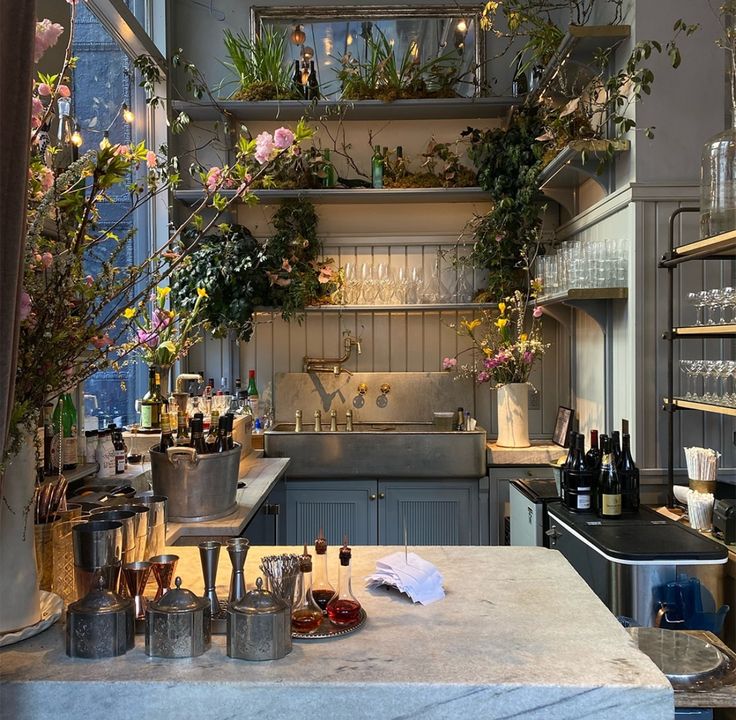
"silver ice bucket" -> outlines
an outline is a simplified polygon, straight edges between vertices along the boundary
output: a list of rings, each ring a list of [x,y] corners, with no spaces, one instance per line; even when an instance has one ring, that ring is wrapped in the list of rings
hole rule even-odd
[[[241,446],[236,443],[234,449],[218,453],[198,455],[192,447],[172,447],[162,454],[155,445],[150,451],[153,494],[168,497],[167,513],[169,522],[191,522],[211,520],[229,515],[236,509],[236,497]]]

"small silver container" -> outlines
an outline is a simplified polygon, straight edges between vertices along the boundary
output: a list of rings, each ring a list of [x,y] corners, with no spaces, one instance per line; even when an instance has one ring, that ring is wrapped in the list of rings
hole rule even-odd
[[[175,581],[176,587],[163,595],[158,602],[149,602],[146,614],[145,653],[153,657],[176,658],[186,658],[199,656],[209,649],[211,641],[211,618],[208,598],[199,598],[189,590],[181,588],[181,578],[177,577]]]
[[[260,661],[265,660],[274,660],[282,658],[292,650],[292,642],[290,628],[291,620],[289,607],[272,593],[262,588],[262,578],[257,578],[256,589],[249,591],[241,600],[228,605],[227,630],[227,655],[232,658]]]
[[[66,652],[69,657],[90,658],[104,658],[121,656],[134,647],[135,640],[134,609],[132,601],[104,588],[104,578],[100,575],[96,587],[80,600],[68,606],[66,625]]]

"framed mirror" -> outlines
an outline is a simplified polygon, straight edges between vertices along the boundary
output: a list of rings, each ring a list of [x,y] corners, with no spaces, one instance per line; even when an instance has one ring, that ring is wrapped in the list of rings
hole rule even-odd
[[[276,33],[285,38],[285,62],[290,64],[295,81],[300,75],[306,98],[313,99],[318,89],[319,97],[331,100],[379,99],[384,100],[436,97],[471,97],[479,94],[485,80],[482,32],[479,39],[479,5],[443,7],[371,6],[357,5],[353,7],[255,6],[251,8],[251,25],[253,40],[267,33]],[[310,96],[308,89],[310,85],[315,88]]]

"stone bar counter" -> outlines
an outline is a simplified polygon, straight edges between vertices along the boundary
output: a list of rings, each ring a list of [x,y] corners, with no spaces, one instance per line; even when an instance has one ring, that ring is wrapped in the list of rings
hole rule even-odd
[[[581,719],[672,720],[674,713],[673,692],[666,678],[631,642],[626,632],[559,553],[541,548],[501,547],[424,547],[411,549],[436,566],[444,576],[445,599],[424,607],[392,589],[365,590],[363,578],[374,571],[376,560],[402,548],[382,547],[353,547],[353,591],[367,612],[367,624],[351,634],[327,640],[296,640],[291,654],[282,660],[259,663],[228,659],[223,635],[213,636],[212,648],[199,658],[179,660],[151,659],[144,654],[144,636],[136,636],[136,647],[123,657],[99,661],[71,659],[65,655],[63,626],[60,622],[38,636],[0,651],[0,717],[16,720],[61,720],[90,714],[107,720],[130,718],[137,720],[255,718],[262,720],[289,718],[461,718],[546,720]],[[180,558],[178,573],[187,587],[201,595],[203,587],[198,548],[171,548]],[[245,564],[248,588],[256,582],[259,556],[297,548],[254,547]],[[227,599],[231,563],[224,548],[220,555],[217,589],[220,599]],[[328,549],[332,584],[337,581],[337,548]]]

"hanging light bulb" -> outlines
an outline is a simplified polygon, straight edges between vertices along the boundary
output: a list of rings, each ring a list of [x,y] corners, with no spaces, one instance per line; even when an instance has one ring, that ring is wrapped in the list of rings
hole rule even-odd
[[[296,24],[291,34],[290,39],[293,44],[298,46],[303,45],[306,39],[305,33],[300,24]]]
[[[468,28],[467,23],[465,19],[460,19],[456,26],[456,29],[461,33],[467,33]]]
[[[128,124],[132,124],[135,118],[134,114],[128,107],[126,103],[123,103],[122,108],[122,116],[124,121]]]
[[[301,51],[300,54],[303,61],[308,62],[314,58],[314,49],[309,46],[304,46]]]
[[[70,137],[70,141],[75,147],[79,148],[83,143],[83,138],[81,132],[81,128],[78,122],[74,127],[74,130]]]
[[[102,151],[108,148],[112,145],[109,138],[109,131],[103,131],[103,137],[99,143],[99,147]]]
[[[348,46],[352,45],[353,41],[353,35],[349,33],[346,38],[346,43]]]

